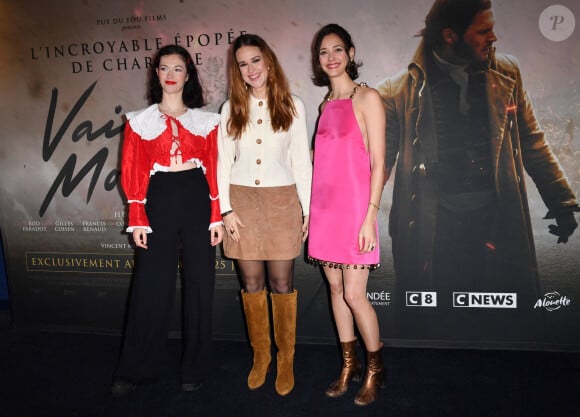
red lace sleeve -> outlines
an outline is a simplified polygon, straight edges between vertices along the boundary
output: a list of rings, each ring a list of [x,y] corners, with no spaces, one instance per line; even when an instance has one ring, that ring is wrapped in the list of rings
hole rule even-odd
[[[145,206],[147,190],[149,183],[149,170],[147,154],[143,141],[137,133],[133,131],[128,121],[125,126],[121,165],[121,186],[125,194],[129,204],[128,226],[127,231],[132,232],[135,227],[141,227],[146,229],[151,232],[149,221],[145,212]]]
[[[218,127],[216,126],[208,135],[205,140],[204,165],[206,169],[205,175],[210,189],[211,209],[210,226],[223,222],[220,210],[219,197],[219,193],[217,183],[217,158],[218,154],[217,145],[217,135]]]

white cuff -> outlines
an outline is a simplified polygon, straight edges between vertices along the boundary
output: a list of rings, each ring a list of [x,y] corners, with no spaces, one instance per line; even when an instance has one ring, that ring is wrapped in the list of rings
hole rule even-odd
[[[147,226],[130,226],[126,228],[126,232],[129,233],[133,233],[134,229],[139,228],[145,229],[146,231],[146,233],[152,233],[152,231],[151,227]]]
[[[218,226],[222,226],[224,224],[223,221],[219,221],[221,222],[217,222],[211,223],[208,230],[212,230],[211,229],[216,227]]]

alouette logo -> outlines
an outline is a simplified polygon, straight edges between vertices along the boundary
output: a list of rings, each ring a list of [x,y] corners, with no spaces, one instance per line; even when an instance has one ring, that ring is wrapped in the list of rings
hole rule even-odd
[[[545,294],[543,298],[538,299],[534,306],[534,309],[539,308],[544,308],[548,311],[554,311],[560,309],[560,308],[569,306],[571,304],[571,300],[569,297],[560,295],[557,291],[553,291]]]

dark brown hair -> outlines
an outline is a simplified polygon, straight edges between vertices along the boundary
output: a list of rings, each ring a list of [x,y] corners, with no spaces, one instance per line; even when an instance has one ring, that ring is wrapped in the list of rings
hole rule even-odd
[[[442,44],[442,37],[441,33],[443,29],[448,28],[452,29],[458,36],[462,37],[467,29],[473,21],[477,13],[491,8],[491,0],[436,0],[425,19],[425,27],[421,30],[417,36],[423,36],[426,48],[432,48]]]
[[[185,105],[190,108],[199,108],[204,105],[203,92],[202,87],[199,80],[197,71],[189,53],[183,46],[173,45],[167,45],[159,49],[154,58],[149,78],[149,91],[148,95],[150,103],[160,103],[162,99],[163,91],[157,73],[161,58],[167,55],[180,55],[185,63],[188,76],[188,80],[185,83],[182,93],[182,98]]]
[[[320,64],[320,60],[319,56],[321,43],[326,36],[330,34],[336,34],[342,41],[347,52],[352,48],[354,48],[354,44],[350,35],[344,28],[337,24],[332,23],[324,26],[316,33],[311,46],[311,62],[313,75],[311,78],[313,82],[316,86],[326,86],[330,85],[330,81],[327,75],[323,70]],[[350,60],[345,70],[353,81],[359,77],[358,68],[362,66],[362,62],[355,62],[354,60]]]

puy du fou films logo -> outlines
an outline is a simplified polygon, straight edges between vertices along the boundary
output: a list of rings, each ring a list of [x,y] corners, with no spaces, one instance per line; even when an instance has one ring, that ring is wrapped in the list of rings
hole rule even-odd
[[[471,292],[453,292],[453,307],[474,308],[517,308],[517,293],[493,293]]]
[[[437,307],[437,292],[410,291],[406,291],[406,306],[411,307]]]
[[[534,309],[539,308],[544,308],[548,311],[554,311],[560,309],[560,308],[569,306],[571,303],[571,299],[566,296],[562,296],[557,290],[552,292],[546,293],[543,297],[537,300],[534,306]]]

